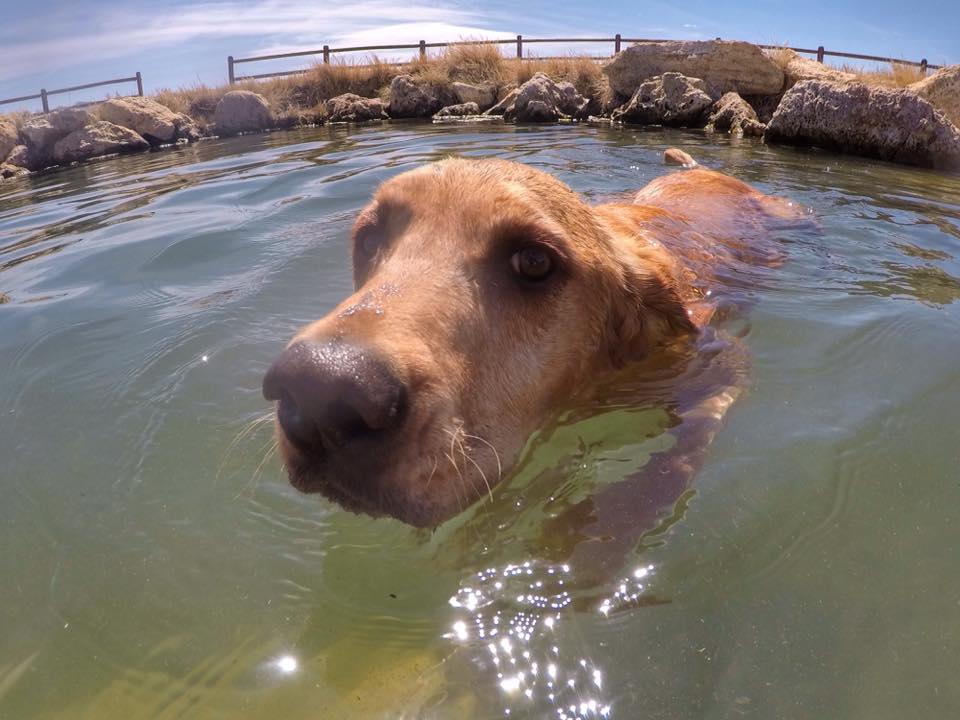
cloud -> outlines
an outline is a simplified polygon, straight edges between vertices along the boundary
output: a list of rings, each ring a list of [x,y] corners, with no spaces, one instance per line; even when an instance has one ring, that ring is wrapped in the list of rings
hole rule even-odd
[[[399,3],[394,0],[361,0],[344,4],[319,3],[314,0],[256,0],[252,2],[202,2],[178,6],[146,16],[111,7],[92,12],[82,25],[67,23],[47,28],[42,41],[20,40],[31,35],[17,32],[5,44],[4,61],[0,66],[0,80],[20,77],[26,74],[39,75],[91,63],[139,54],[149,50],[186,45],[190,43],[236,40],[235,55],[250,54],[268,48],[313,46],[370,37],[370,44],[378,44],[382,38],[417,35],[430,39],[448,39],[466,34],[494,33],[483,28],[482,14],[453,6],[421,0]]]
[[[515,39],[514,33],[470,25],[460,25],[434,21],[432,22],[408,22],[344,32],[325,38],[322,44],[326,44],[333,48],[342,47],[375,46],[398,44],[413,44],[422,39],[428,42],[447,42],[461,40],[476,40]],[[286,39],[281,43],[257,48],[256,54],[275,54],[319,47],[316,38],[297,36]],[[408,56],[414,51],[376,52],[380,58],[386,60]]]

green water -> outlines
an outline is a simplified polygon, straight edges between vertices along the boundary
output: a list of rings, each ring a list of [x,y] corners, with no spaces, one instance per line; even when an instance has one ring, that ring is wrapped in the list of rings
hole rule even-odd
[[[0,185],[0,332],[0,718],[339,718],[422,717],[813,718],[948,718],[960,712],[960,178],[818,152],[785,150],[690,133],[551,126],[541,129],[401,125],[388,128],[308,130],[220,141],[88,165]],[[680,145],[706,164],[813,208],[823,232],[782,235],[790,260],[758,281],[745,335],[754,360],[750,391],[732,410],[693,487],[662,513],[618,578],[580,603],[568,602],[562,558],[538,543],[557,497],[581,498],[637,469],[665,443],[663,409],[616,403],[604,414],[574,413],[536,438],[522,471],[489,502],[431,534],[354,516],[288,487],[271,447],[259,382],[270,361],[299,325],[323,315],[351,289],[345,233],[378,182],[415,165],[452,154],[516,158],[550,171],[593,200],[638,187],[665,171],[659,153]]]

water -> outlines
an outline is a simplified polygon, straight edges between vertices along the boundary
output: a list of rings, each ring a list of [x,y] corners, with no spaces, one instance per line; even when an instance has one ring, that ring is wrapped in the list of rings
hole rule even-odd
[[[400,125],[385,129],[318,129],[226,140],[99,163],[0,185],[0,329],[0,579],[0,718],[47,718],[575,717],[666,718],[944,718],[960,712],[960,341],[960,178],[880,163],[686,133],[550,126],[542,129]],[[414,165],[452,154],[509,156],[548,170],[595,200],[637,187],[666,171],[658,155],[671,144],[686,148],[704,164],[808,205],[820,219],[823,234],[786,233],[789,262],[759,282],[745,334],[754,358],[751,390],[733,409],[692,489],[658,517],[617,581],[565,596],[563,552],[540,543],[558,496],[572,502],[640,467],[666,439],[663,409],[614,403],[600,413],[570,412],[536,438],[522,471],[489,502],[431,534],[347,514],[287,486],[271,447],[259,382],[270,360],[300,324],[324,315],[351,287],[345,232],[377,183]]]

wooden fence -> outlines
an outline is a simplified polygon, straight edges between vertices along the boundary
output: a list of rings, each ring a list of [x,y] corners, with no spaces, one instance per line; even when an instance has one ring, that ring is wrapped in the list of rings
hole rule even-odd
[[[48,113],[50,109],[48,100],[49,96],[97,87],[131,82],[135,82],[137,86],[137,95],[143,96],[143,87],[141,74],[138,70],[134,76],[103,81],[52,90],[41,89],[39,94],[18,97],[6,99],[0,99],[0,105],[27,101],[37,99],[41,100],[44,113]],[[92,104],[90,103],[80,103],[83,104]]]
[[[619,33],[611,38],[525,38],[518,34],[515,39],[501,39],[485,41],[463,41],[444,43],[431,43],[421,40],[416,44],[401,44],[377,46],[363,46],[332,48],[326,45],[319,49],[240,58],[227,57],[228,77],[230,84],[243,80],[253,80],[301,74],[308,71],[304,69],[241,76],[235,75],[235,66],[239,64],[298,57],[322,55],[323,63],[329,64],[332,55],[342,53],[369,52],[389,50],[419,50],[419,58],[425,58],[428,49],[474,44],[516,45],[516,58],[523,59],[524,45],[541,44],[572,44],[581,43],[602,44],[613,43],[614,54],[620,53],[623,43],[642,43],[663,42],[663,40],[643,38],[623,38]],[[918,67],[925,73],[927,69],[940,69],[938,65],[928,64],[927,60],[911,61],[894,58],[826,50],[821,45],[817,49],[797,48],[784,48],[784,46],[761,44],[757,46],[766,49],[789,49],[798,53],[816,55],[817,60],[823,64],[825,56],[830,56],[878,62],[894,63]]]

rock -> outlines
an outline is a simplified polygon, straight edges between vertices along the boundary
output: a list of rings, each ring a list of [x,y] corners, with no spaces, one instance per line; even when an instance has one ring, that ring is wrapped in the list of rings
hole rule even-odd
[[[272,126],[273,120],[269,105],[264,97],[254,92],[243,90],[235,90],[226,93],[217,104],[214,114],[214,123],[218,133],[225,135],[232,135],[244,132],[264,130]]]
[[[6,164],[16,166],[28,169],[36,169],[31,162],[30,152],[27,146],[21,144],[14,147],[7,156]]]
[[[5,304],[10,302],[10,298],[7,294],[0,292],[0,304]]]
[[[20,130],[20,139],[29,147],[35,149],[45,149],[49,147],[64,135],[62,131],[54,126],[47,117],[36,117],[29,120],[23,124]]]
[[[411,75],[401,74],[392,79],[389,92],[390,96],[387,112],[391,118],[423,118],[432,116],[447,104],[441,97],[440,89],[428,83],[416,80]]]
[[[847,82],[857,80],[855,75],[832,68],[822,63],[801,56],[792,50],[785,49],[777,51],[785,58],[789,58],[783,66],[785,91],[797,83],[807,79],[823,80],[833,82]]]
[[[29,172],[26,168],[6,163],[0,163],[0,178],[7,179],[24,175],[29,174]]]
[[[504,119],[522,122],[550,122],[562,119],[585,119],[589,101],[583,98],[572,84],[568,82],[556,83],[544,73],[537,73],[521,86],[513,102],[504,112]]]
[[[764,125],[758,121],[757,115],[753,108],[735,92],[728,92],[712,107],[705,130],[712,132],[719,131],[728,132],[734,135],[762,136],[765,129]]]
[[[383,101],[378,98],[364,98],[356,94],[348,93],[332,98],[326,102],[326,106],[329,122],[362,122],[388,119]]]
[[[697,127],[702,125],[705,113],[712,104],[712,99],[707,93],[705,84],[702,79],[688,77],[676,72],[669,72],[651,79],[639,86],[628,103],[613,112],[612,119],[618,122],[645,124],[654,124],[678,127]]]
[[[142,137],[133,131],[106,121],[99,121],[91,125],[78,129],[60,140],[53,146],[52,159],[58,163],[67,163],[117,153],[149,149],[149,143]]]
[[[759,122],[764,124],[768,123],[779,104],[783,94],[776,95],[742,95],[743,99],[753,108],[757,115]]]
[[[82,108],[65,108],[48,114],[31,118],[20,129],[20,138],[29,150],[29,169],[38,169],[51,163],[53,148],[56,142],[70,134],[94,122],[94,116]]]
[[[741,94],[775,94],[781,91],[784,80],[783,73],[776,63],[758,47],[745,41],[669,41],[637,44],[627,48],[613,58],[603,69],[609,80],[611,88],[620,98],[631,97],[639,86],[650,78],[669,72],[677,72],[687,76],[703,79],[711,91],[718,94],[734,90]]]
[[[132,130],[153,144],[170,143],[182,137],[191,140],[192,130],[199,134],[192,120],[183,114],[177,113],[155,101],[144,97],[110,98],[98,108],[101,119]]]
[[[663,157],[665,164],[671,164],[680,165],[688,168],[697,167],[697,162],[689,154],[677,148],[670,148],[664,151]]]
[[[495,86],[489,83],[485,83],[480,85],[476,85],[460,82],[452,82],[452,88],[453,92],[460,104],[474,103],[478,106],[479,110],[484,111],[492,107],[496,102],[497,95]]]
[[[500,101],[483,113],[486,116],[503,116],[506,110],[514,104],[519,93],[519,88],[514,88],[507,93]]]
[[[6,159],[10,153],[17,145],[18,135],[18,131],[14,123],[7,119],[0,117],[0,162]]]
[[[818,146],[902,163],[939,168],[960,167],[960,131],[929,103],[911,90],[870,87],[858,82],[841,83],[807,80],[797,84],[785,94],[764,135],[765,141]]]
[[[909,86],[909,89],[915,92],[944,114],[954,125],[960,128],[960,64],[942,68],[930,76]]]
[[[469,102],[448,106],[441,108],[433,117],[436,119],[471,116],[475,116],[481,114],[478,105],[474,102]]]
[[[65,108],[49,113],[46,117],[55,128],[62,132],[64,136],[96,122],[96,118],[88,111],[82,108],[73,107],[71,108]]]

